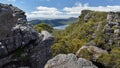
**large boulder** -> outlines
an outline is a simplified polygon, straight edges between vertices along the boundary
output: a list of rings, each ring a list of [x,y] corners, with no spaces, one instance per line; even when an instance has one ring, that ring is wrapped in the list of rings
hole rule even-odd
[[[53,37],[50,33],[46,31],[42,31],[40,36],[44,37],[40,40],[42,41],[37,41],[38,46],[34,47],[35,48],[31,50],[30,55],[30,59],[31,67],[34,68],[43,68],[45,64],[48,60],[52,58],[52,53],[51,46],[53,43],[54,38]]]
[[[10,32],[10,31],[14,25],[15,26],[18,22],[19,23],[27,22],[26,16],[24,14],[25,12],[16,7],[15,7],[11,5],[5,4],[1,4],[0,2],[0,39],[2,39],[6,37]],[[4,26],[3,27],[3,25],[4,25]]]
[[[67,54],[69,55],[64,54],[60,54],[56,56],[48,61],[44,68],[98,68],[93,64],[92,63],[92,62],[82,58],[77,58],[76,55],[72,54]]]
[[[12,14],[13,14],[12,9],[11,11],[10,7],[3,7],[5,6],[0,4],[0,39],[1,39],[7,36],[7,35],[10,31],[12,27],[16,24],[15,20]]]
[[[88,45],[90,46],[82,46],[76,53],[76,54],[78,57],[85,58],[89,60],[95,61],[104,53],[108,54],[107,53],[107,51],[106,50],[102,50],[102,49],[92,45]]]
[[[43,68],[46,62],[52,57],[52,53],[50,48],[53,43],[54,39],[54,38],[50,33],[46,31],[42,31],[42,33],[38,33],[27,21],[26,17],[25,12],[16,7],[15,7],[11,5],[5,4],[1,4],[0,2],[0,68],[22,68],[26,67],[29,68]]]

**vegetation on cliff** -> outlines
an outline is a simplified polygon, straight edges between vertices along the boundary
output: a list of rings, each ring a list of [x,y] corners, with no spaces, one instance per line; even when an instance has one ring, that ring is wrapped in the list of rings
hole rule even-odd
[[[104,50],[105,51],[109,53],[107,53],[99,54],[100,58],[99,56],[96,60],[93,60],[94,58],[91,59],[91,56],[93,56],[95,52],[93,50],[91,51],[87,50],[87,47],[85,50],[85,48],[80,51],[80,53],[82,56],[82,58],[84,58],[101,64],[104,65],[105,68],[119,68],[120,62],[120,44],[119,40],[120,36],[120,32],[119,30],[120,24],[118,20],[120,18],[120,14],[119,12],[113,13],[115,12],[100,12],[87,10],[83,10],[80,16],[79,15],[79,20],[77,22],[73,23],[70,25],[64,30],[54,30],[53,33],[55,37],[55,42],[53,46],[51,47],[53,52],[53,56],[55,56],[59,54],[63,54],[74,53],[74,54],[82,47],[88,45],[89,42],[94,42],[95,45],[89,44],[90,45],[97,47]],[[51,28],[48,26],[44,26],[46,30],[51,31]],[[39,25],[40,29],[39,29],[41,32],[41,24],[36,26],[34,26],[38,28]]]
[[[42,30],[46,30],[51,33],[53,29],[50,25],[47,25],[47,24],[43,22],[44,23],[41,23],[37,25],[36,25],[33,27],[39,31],[37,32],[41,32]]]
[[[95,46],[100,48],[109,52],[109,54],[103,54],[100,58],[99,57],[97,61],[96,59],[96,62],[104,64],[105,67],[115,67],[119,66],[120,62],[119,63],[120,57],[119,53],[120,53],[119,45],[120,47],[119,40],[114,40],[116,35],[115,32],[114,34],[115,28],[112,32],[112,29],[116,26],[114,26],[111,28],[109,28],[108,34],[106,30],[108,29],[109,24],[108,24],[109,22],[107,18],[107,14],[108,15],[110,14],[107,12],[98,12],[86,10],[84,10],[83,12],[82,10],[82,14],[79,17],[79,21],[76,22],[70,25],[64,30],[55,31],[54,33],[55,39],[56,37],[55,43],[52,47],[53,52],[53,56],[57,55],[58,54],[64,53],[65,54],[72,53],[76,53],[76,51],[79,51],[77,50],[91,41],[93,41],[95,44]],[[83,57],[84,58],[89,59],[87,60],[91,60],[90,57],[91,53],[87,52],[87,50],[85,50],[80,52],[83,52],[80,54],[84,54]],[[119,23],[116,20],[116,18],[112,18],[114,19],[110,22],[115,22]],[[117,12],[116,14],[112,14],[114,15],[118,14],[118,17],[120,17],[119,15]],[[119,32],[117,33],[118,37],[119,37]],[[119,26],[118,24],[117,26]],[[117,46],[117,50],[116,48]]]

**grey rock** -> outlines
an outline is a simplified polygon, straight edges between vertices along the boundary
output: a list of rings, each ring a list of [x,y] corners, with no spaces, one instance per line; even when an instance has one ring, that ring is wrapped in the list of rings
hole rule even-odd
[[[116,34],[120,34],[120,29],[115,29],[114,32]]]
[[[83,58],[85,57],[83,57],[84,53],[82,53],[82,50],[86,50],[87,52],[91,53],[91,55],[87,55],[91,57],[90,60],[96,61],[103,53],[107,53],[105,54],[109,53],[105,50],[102,50],[102,49],[92,45],[88,46],[83,46],[76,52],[76,56]]]
[[[84,21],[87,22],[90,18],[90,14],[88,12],[84,17]]]
[[[31,66],[32,68],[43,68],[45,64],[50,59],[52,58],[52,50],[50,48],[51,48],[51,46],[53,44],[54,37],[49,33],[47,31],[42,31],[42,32],[47,32],[48,33],[46,38],[46,33],[44,34],[44,33],[40,33],[43,34],[43,36],[44,36],[42,40],[38,42],[38,46],[37,46],[32,50],[32,52],[30,53]],[[49,36],[48,34],[50,34]],[[42,35],[41,35],[42,36]],[[44,37],[45,37],[45,38]],[[41,61],[42,60],[42,61]]]
[[[77,58],[76,55],[72,54],[67,54],[69,55],[64,54],[60,54],[51,59],[47,62],[44,68],[99,68],[95,66],[92,62],[82,58]]]
[[[10,56],[0,59],[0,68],[7,63],[11,62],[11,56],[12,58],[11,54]]]
[[[27,22],[26,16],[24,14],[25,12],[16,7],[15,7],[11,5],[5,4],[1,4],[0,2],[0,32],[1,30],[0,35],[0,39],[2,39],[7,36],[10,32],[10,31],[12,28],[14,26],[19,23],[23,23]],[[2,26],[3,25],[5,26]]]
[[[21,68],[31,68],[29,67],[18,67]]]
[[[109,37],[105,39],[106,45],[107,43],[110,47],[106,50],[110,50],[112,45],[115,44],[117,44],[118,47],[119,45],[120,34],[119,36],[120,32],[120,19],[119,12],[109,12],[107,18],[108,21],[104,29],[104,32],[106,36],[107,36]]]
[[[107,18],[107,20],[112,21],[114,19],[115,15],[115,13],[113,12],[109,12]]]
[[[49,38],[53,37],[49,32],[44,30],[45,31],[41,31],[41,34],[44,36],[43,41]]]
[[[5,4],[1,4],[0,2],[0,68],[43,68],[45,64],[52,56],[51,45],[53,44],[54,38],[50,33],[46,31],[42,31],[42,33],[38,33],[27,21],[26,17],[25,12],[18,8],[11,5]]]
[[[105,28],[104,31],[105,34],[110,35],[114,33],[114,30],[110,28]]]
[[[12,10],[11,10],[4,8],[0,8],[1,12],[0,10],[0,39],[1,39],[7,36],[8,33],[10,33],[10,30],[16,23],[13,16],[12,15]],[[3,25],[4,25],[4,26],[3,27]]]

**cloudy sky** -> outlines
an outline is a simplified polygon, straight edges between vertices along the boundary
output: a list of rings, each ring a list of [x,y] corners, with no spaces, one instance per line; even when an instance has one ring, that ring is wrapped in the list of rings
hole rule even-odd
[[[62,18],[77,17],[80,15],[82,10],[87,9],[97,11],[120,11],[120,0],[0,0],[0,3],[14,4],[13,5],[18,7],[25,11],[28,19],[49,19]]]

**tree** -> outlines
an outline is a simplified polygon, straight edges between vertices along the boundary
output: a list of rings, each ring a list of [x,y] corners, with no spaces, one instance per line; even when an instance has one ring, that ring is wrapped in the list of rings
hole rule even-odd
[[[51,33],[53,30],[53,28],[49,25],[48,25],[43,22],[39,24],[34,26],[34,28],[38,30],[38,32],[41,32],[42,30],[46,30]]]

